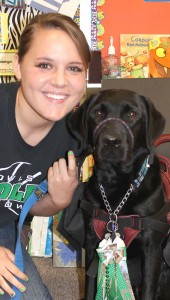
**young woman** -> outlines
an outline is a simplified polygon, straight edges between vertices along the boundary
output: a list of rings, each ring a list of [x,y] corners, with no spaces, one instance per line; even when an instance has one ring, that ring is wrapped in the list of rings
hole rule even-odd
[[[68,205],[71,201],[73,193],[78,183],[77,172],[75,157],[78,153],[76,141],[70,136],[66,126],[66,117],[78,103],[85,93],[86,87],[86,75],[90,57],[89,47],[83,34],[73,20],[67,16],[55,13],[49,13],[35,16],[26,27],[21,35],[19,49],[14,61],[14,69],[18,82],[0,85],[0,134],[1,138],[0,151],[0,294],[4,300],[10,299],[15,294],[11,286],[17,287],[22,293],[22,299],[29,300],[52,299],[47,289],[43,284],[36,268],[27,252],[24,249],[24,274],[14,265],[14,250],[16,239],[16,226],[23,204],[38,184],[44,179],[48,178],[48,193],[38,201],[30,210],[31,216],[47,216],[54,215]],[[24,284],[15,278],[24,280]]]

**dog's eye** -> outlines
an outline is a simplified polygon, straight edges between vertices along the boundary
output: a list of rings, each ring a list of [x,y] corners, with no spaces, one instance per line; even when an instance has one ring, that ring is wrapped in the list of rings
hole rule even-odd
[[[97,110],[95,113],[96,117],[101,117],[102,114],[100,110]]]
[[[129,112],[127,116],[128,116],[129,119],[134,119],[136,117],[137,113],[134,111],[130,111],[132,112]]]

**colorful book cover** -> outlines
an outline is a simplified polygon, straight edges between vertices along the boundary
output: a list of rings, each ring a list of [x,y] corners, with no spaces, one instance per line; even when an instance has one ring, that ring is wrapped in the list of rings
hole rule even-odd
[[[67,240],[58,232],[56,228],[57,228],[59,222],[62,214],[62,212],[60,212],[55,216],[53,218],[53,267],[82,267],[82,250],[78,251],[77,251],[71,247]]]
[[[120,37],[120,56],[121,74],[121,78],[148,78],[149,76],[149,42],[150,40],[159,36],[161,36],[157,34],[121,34]],[[163,34],[163,36],[167,36],[165,35]]]
[[[105,33],[105,29],[103,25],[103,19],[105,18],[105,14],[103,9],[104,3],[105,5],[105,0],[97,0],[97,27],[96,25],[97,31],[97,49],[101,51],[102,51],[103,47],[104,49],[104,45],[103,38]]]
[[[80,177],[81,177],[82,182],[87,182],[91,176],[93,172],[93,170],[94,160],[92,155],[89,155],[85,160],[83,164]]]
[[[0,13],[0,43],[4,44],[8,42],[8,14],[6,13]]]
[[[156,38],[154,38],[149,41],[149,76],[155,78],[170,78],[170,36],[160,36]]]
[[[105,0],[81,0],[80,5],[80,27],[82,31],[83,31],[85,35],[91,50],[95,51],[96,50],[102,50],[104,47],[103,40],[103,36],[105,32],[102,22],[104,18],[104,13],[102,9],[103,4],[104,6]]]

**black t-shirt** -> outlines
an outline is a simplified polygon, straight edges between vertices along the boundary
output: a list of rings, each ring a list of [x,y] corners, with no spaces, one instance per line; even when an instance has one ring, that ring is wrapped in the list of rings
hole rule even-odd
[[[66,117],[56,123],[43,140],[41,140],[39,144],[35,146],[28,145],[23,139],[18,130],[15,118],[15,109],[16,95],[19,85],[18,83],[11,83],[9,84],[0,84],[0,226],[11,221],[17,220],[21,211],[23,204],[32,192],[41,181],[46,178],[48,169],[53,163],[55,161],[62,157],[66,158],[66,155],[69,150],[73,150],[76,156],[78,154],[77,143],[71,136],[68,131],[66,125]]]

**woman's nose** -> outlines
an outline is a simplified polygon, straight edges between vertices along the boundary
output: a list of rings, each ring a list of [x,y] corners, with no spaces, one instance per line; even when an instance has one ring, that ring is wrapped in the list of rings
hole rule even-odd
[[[57,71],[53,72],[51,80],[51,83],[56,86],[65,86],[67,83],[67,79],[66,72],[63,70],[55,70]]]

